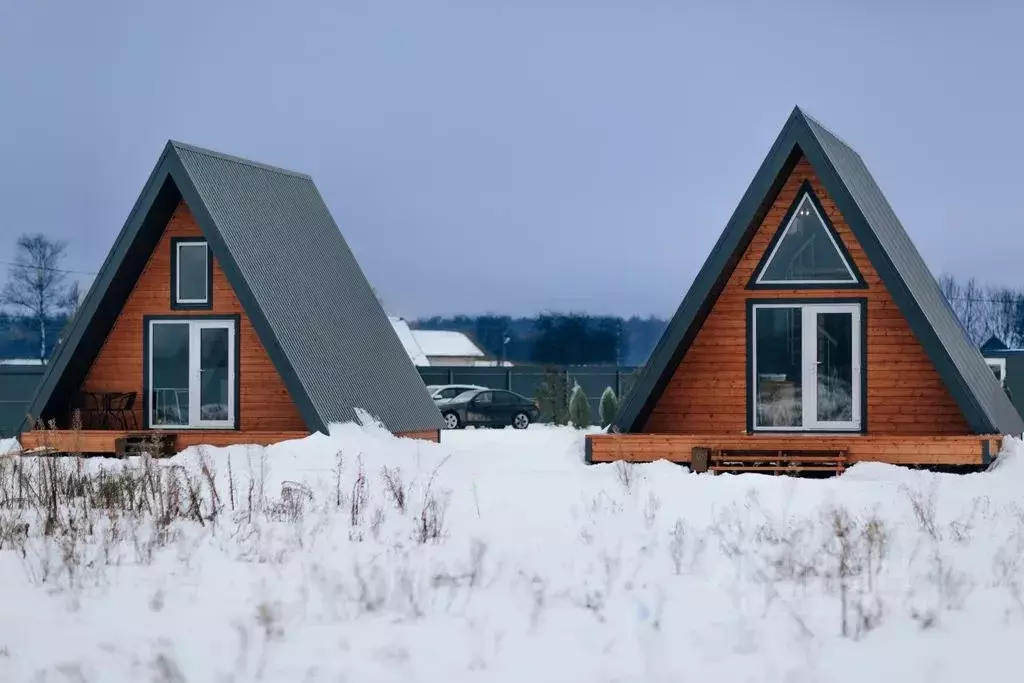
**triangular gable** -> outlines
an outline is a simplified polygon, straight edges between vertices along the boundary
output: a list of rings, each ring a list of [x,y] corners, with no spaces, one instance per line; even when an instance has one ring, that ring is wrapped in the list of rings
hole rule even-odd
[[[374,294],[309,176],[198,148],[169,141],[75,317],[53,355],[28,412],[34,419],[44,414],[53,397],[77,391],[177,205],[183,200],[188,206],[262,343],[310,431],[326,431],[330,423],[354,420],[362,408],[395,433],[439,429],[444,423]]]
[[[795,108],[762,164],[623,404],[611,430],[625,432],[640,431],[681,361],[789,174],[802,157],[808,160],[925,351],[974,433],[1024,433],[1024,421],[1014,408],[963,329],[924,262],[857,153],[809,116]]]
[[[826,288],[833,289],[867,287],[852,258],[809,183],[805,181],[782,221],[781,227],[775,234],[761,261],[755,269],[748,288]]]

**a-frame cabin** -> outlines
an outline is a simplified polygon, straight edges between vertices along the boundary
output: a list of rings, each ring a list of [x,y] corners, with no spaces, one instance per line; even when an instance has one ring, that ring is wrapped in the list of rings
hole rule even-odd
[[[792,113],[623,404],[609,432],[587,438],[589,462],[669,460],[706,466],[716,453],[743,453],[792,455],[795,463],[803,452],[842,453],[847,462],[871,460],[914,465],[984,465],[999,451],[1002,435],[1024,433],[1024,422],[958,321],[935,280],[858,154],[829,130],[797,108]]]
[[[326,431],[331,423],[354,421],[362,409],[393,433],[437,441],[443,420],[310,176],[171,141],[167,144],[89,292],[55,350],[32,403],[21,440],[23,448],[88,453],[124,452],[126,446],[159,436],[170,450],[194,445],[264,444]]]

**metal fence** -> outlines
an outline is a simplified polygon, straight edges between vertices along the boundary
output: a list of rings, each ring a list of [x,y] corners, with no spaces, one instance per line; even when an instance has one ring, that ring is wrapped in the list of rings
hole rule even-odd
[[[0,438],[10,437],[15,435],[25,419],[28,406],[35,392],[45,368],[41,365],[12,365],[0,364]]]
[[[509,367],[476,367],[470,366],[418,367],[420,373],[426,385],[457,384],[470,384],[513,391],[531,399],[535,397],[544,380],[545,372],[553,370],[566,376],[566,385],[569,391],[578,383],[590,402],[592,420],[597,423],[599,419],[599,404],[601,395],[607,387],[611,387],[620,400],[630,389],[635,377],[636,366],[558,366],[518,365]]]

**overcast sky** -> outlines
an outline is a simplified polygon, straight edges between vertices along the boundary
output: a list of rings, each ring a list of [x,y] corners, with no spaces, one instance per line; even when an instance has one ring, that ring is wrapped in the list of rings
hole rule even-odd
[[[528,315],[543,309],[668,316],[677,305],[794,105],[799,104],[859,150],[934,272],[950,272],[1024,286],[1024,98],[1022,94],[1024,3],[946,0],[766,2],[507,0],[363,0],[116,2],[4,2],[0,17],[0,261],[8,260],[18,233],[39,231],[69,241],[68,269],[97,271],[168,137],[312,174],[359,261],[391,313],[409,316],[487,311]]]

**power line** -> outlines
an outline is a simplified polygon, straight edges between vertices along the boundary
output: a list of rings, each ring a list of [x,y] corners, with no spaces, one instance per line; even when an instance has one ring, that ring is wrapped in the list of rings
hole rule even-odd
[[[52,267],[44,267],[31,265],[21,264],[14,262],[4,261],[0,261],[0,265],[4,265],[13,267],[29,269],[30,270],[39,270],[64,273],[69,274],[74,274],[95,276],[99,273]]]

